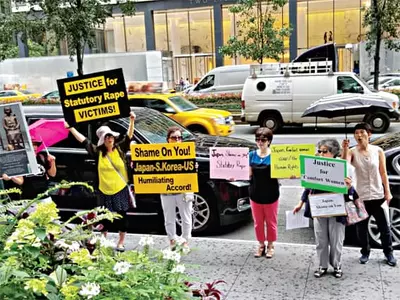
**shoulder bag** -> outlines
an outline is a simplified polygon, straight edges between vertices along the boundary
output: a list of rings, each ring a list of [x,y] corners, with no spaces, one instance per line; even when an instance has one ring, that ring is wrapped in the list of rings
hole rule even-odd
[[[106,156],[110,163],[123,181],[126,185],[128,188],[129,195],[130,201],[130,205],[132,208],[136,208],[136,201],[134,193],[132,191],[131,187],[125,180],[123,176],[116,167],[110,158],[108,154]]]
[[[357,199],[353,201],[349,201],[345,202],[345,206],[347,214],[346,221],[346,225],[352,225],[362,221],[368,218],[368,214],[365,208],[365,206],[362,200],[358,199]]]

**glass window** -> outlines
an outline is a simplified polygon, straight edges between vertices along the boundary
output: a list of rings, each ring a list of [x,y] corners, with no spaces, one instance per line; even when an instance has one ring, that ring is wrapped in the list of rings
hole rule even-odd
[[[122,52],[126,52],[126,45],[125,34],[124,21],[122,16],[115,16],[112,18],[107,18],[104,28],[105,34],[105,44],[106,52],[109,53]]]
[[[127,46],[127,51],[129,52],[142,51],[146,51],[146,40],[144,20],[144,14],[136,14],[135,16],[129,17],[125,17],[125,27]]]
[[[335,5],[334,22],[335,26],[334,31],[334,41],[338,44],[357,43],[357,39],[360,34],[360,0],[335,0]]]
[[[170,11],[167,12],[168,26],[169,49],[175,55],[186,54],[190,54],[189,30],[188,23],[188,11],[178,11],[176,12]]]
[[[333,30],[334,32],[333,23],[333,0],[308,0],[308,47],[313,47],[325,43],[334,42]]]
[[[196,86],[195,90],[200,90],[209,88],[213,86],[214,86],[215,75],[208,75]]]
[[[169,51],[168,35],[167,22],[167,14],[164,12],[155,12],[153,16],[154,20],[155,41],[156,45],[156,50],[163,51]]]
[[[184,111],[189,111],[197,109],[198,107],[189,101],[182,97],[178,96],[174,96],[169,98],[169,100],[181,110]]]
[[[301,49],[308,48],[308,5],[307,0],[299,0],[301,1],[297,1],[297,47]]]
[[[224,6],[223,11],[223,40],[224,46],[228,41],[231,36],[235,36],[236,34],[236,24],[235,15],[229,11],[229,6]],[[235,58],[232,58],[228,56],[224,56],[224,65],[234,65],[237,63],[236,62]]]
[[[25,90],[20,90],[21,93],[26,95],[33,94],[31,91]]]
[[[143,99],[144,102],[146,107],[156,110],[163,113],[171,112],[171,108],[173,110],[165,101],[156,99]]]
[[[212,9],[203,9],[201,10],[190,10],[189,13],[190,40],[191,48],[191,53],[212,53],[214,50],[214,44],[213,21]]]
[[[363,93],[363,89],[359,82],[354,79],[354,78],[347,76],[339,76],[337,79],[337,92],[340,93]]]

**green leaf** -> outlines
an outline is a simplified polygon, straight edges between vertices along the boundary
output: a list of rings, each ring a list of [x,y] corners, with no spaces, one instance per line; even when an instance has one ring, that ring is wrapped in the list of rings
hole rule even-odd
[[[23,248],[25,249],[24,250],[30,254],[33,258],[37,258],[38,257],[40,253],[40,249],[36,247],[31,246],[27,246]]]
[[[34,232],[37,237],[42,241],[44,241],[46,238],[47,237],[46,230],[45,228],[35,228]]]
[[[50,274],[50,276],[56,284],[58,286],[62,286],[62,285],[67,279],[68,274],[67,273],[61,266],[58,266],[56,270]]]
[[[12,275],[14,275],[16,277],[21,278],[25,278],[30,277],[29,274],[23,271],[15,270],[12,271]]]

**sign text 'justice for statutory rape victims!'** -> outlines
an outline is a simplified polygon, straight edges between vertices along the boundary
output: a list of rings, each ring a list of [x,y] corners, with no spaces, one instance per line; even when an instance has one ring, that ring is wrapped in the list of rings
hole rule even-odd
[[[65,119],[71,126],[76,124],[100,119],[103,120],[129,116],[130,109],[128,101],[126,88],[124,79],[122,69],[116,69],[97,73],[94,73],[78,77],[63,79],[57,81],[61,101]]]
[[[131,153],[133,168],[133,180],[135,187],[135,193],[140,194],[151,194],[160,193],[164,194],[177,193],[198,192],[198,186],[196,164],[195,144],[192,141],[187,143],[155,144],[131,145]]]

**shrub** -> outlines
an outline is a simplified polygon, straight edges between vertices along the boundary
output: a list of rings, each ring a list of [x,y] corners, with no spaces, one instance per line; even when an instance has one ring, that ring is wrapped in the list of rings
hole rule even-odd
[[[234,111],[239,111],[241,108],[241,94],[229,93],[222,94],[210,94],[198,96],[192,95],[186,95],[185,97],[190,101],[200,107],[220,109]]]

